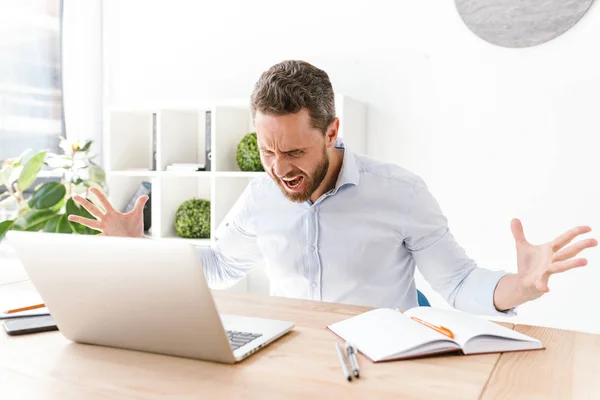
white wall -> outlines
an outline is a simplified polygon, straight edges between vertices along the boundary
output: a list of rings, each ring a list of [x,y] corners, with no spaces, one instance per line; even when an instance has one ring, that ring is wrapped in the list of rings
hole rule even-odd
[[[336,90],[369,103],[369,154],[397,163],[423,176],[440,202],[460,243],[481,266],[516,271],[514,249],[509,223],[512,217],[521,217],[528,237],[535,242],[547,241],[576,224],[587,224],[600,229],[598,177],[600,159],[597,155],[600,130],[600,55],[596,39],[600,36],[600,4],[594,4],[588,14],[570,31],[549,43],[528,49],[503,49],[481,41],[464,26],[451,1],[305,1],[292,6],[280,1],[116,1],[104,0],[107,102],[118,106],[189,105],[220,98],[247,96],[260,73],[274,63],[287,58],[305,59],[328,71]],[[600,250],[588,250],[589,267],[551,278],[551,292],[537,301],[521,306],[518,321],[600,333],[600,314],[595,290],[600,280]],[[444,305],[419,276],[419,286],[436,305]]]

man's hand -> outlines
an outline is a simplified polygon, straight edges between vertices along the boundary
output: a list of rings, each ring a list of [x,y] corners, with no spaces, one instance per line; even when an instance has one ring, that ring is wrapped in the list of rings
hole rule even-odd
[[[494,304],[498,310],[506,310],[526,302],[540,297],[549,291],[548,282],[551,275],[587,265],[587,260],[583,258],[575,258],[582,250],[599,245],[596,239],[586,239],[570,244],[577,236],[590,232],[591,228],[587,226],[578,226],[567,231],[552,241],[539,245],[533,245],[526,240],[521,222],[517,219],[513,219],[511,223],[512,232],[515,240],[518,270],[517,274],[507,275],[500,280],[494,294]]]
[[[101,231],[101,235],[110,236],[144,237],[143,224],[143,209],[145,204],[148,199],[146,195],[140,196],[137,200],[133,210],[127,213],[121,213],[114,209],[108,200],[101,192],[94,188],[89,191],[96,196],[105,211],[104,213],[96,206],[81,196],[73,196],[73,200],[87,210],[90,214],[96,218],[95,220],[73,215],[69,215],[69,220],[97,230]]]

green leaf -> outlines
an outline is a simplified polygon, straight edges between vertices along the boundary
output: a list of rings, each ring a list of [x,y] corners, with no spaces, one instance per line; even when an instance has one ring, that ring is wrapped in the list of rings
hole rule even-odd
[[[65,203],[65,198],[62,198],[56,205],[50,208],[53,212],[58,213],[60,212],[63,207]]]
[[[34,210],[29,211],[16,219],[15,222],[15,227],[21,230],[30,231],[35,231],[43,229],[46,223],[56,215],[56,213],[49,209],[39,210]]]
[[[85,208],[77,204],[73,199],[74,198],[70,198],[67,200],[66,207],[66,214],[69,215],[76,215],[84,217],[84,218],[95,219]]]
[[[80,151],[85,152],[87,152],[90,148],[92,144],[92,140],[88,141]]]
[[[62,184],[58,182],[46,182],[36,189],[28,203],[31,208],[36,209],[43,209],[52,208],[63,200],[66,194],[66,187]]]
[[[31,186],[35,181],[39,172],[40,172],[43,166],[46,154],[46,150],[44,150],[39,152],[30,159],[27,162],[24,166],[18,180],[18,186],[20,191],[23,192]]]
[[[10,230],[11,230],[14,225],[15,221],[13,220],[5,220],[7,221],[0,222],[0,241],[4,238],[5,234]]]
[[[57,233],[65,233],[69,234],[77,232],[72,223],[68,219],[68,217],[65,213],[60,215],[56,215],[49,220],[47,222],[44,227],[44,232]]]
[[[62,214],[58,222],[56,232],[59,233],[76,233],[76,231],[72,224],[68,219],[68,218],[67,214]]]
[[[47,221],[43,229],[44,232],[48,232],[55,233],[57,232],[59,220],[62,218],[62,215],[55,215]]]

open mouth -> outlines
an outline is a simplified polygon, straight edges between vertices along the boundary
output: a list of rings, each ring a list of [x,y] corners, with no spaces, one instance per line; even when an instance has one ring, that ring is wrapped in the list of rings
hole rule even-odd
[[[292,178],[282,178],[282,180],[287,188],[291,190],[294,190],[300,187],[304,179],[304,177],[300,175]]]

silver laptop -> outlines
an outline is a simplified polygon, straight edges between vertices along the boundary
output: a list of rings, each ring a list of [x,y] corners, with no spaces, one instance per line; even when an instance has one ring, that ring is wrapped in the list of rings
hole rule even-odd
[[[13,248],[56,323],[59,330],[65,337],[75,342],[114,347],[227,363],[236,363],[295,328],[292,322],[219,314],[206,281],[195,246],[181,241],[34,232],[8,231],[6,239]]]

